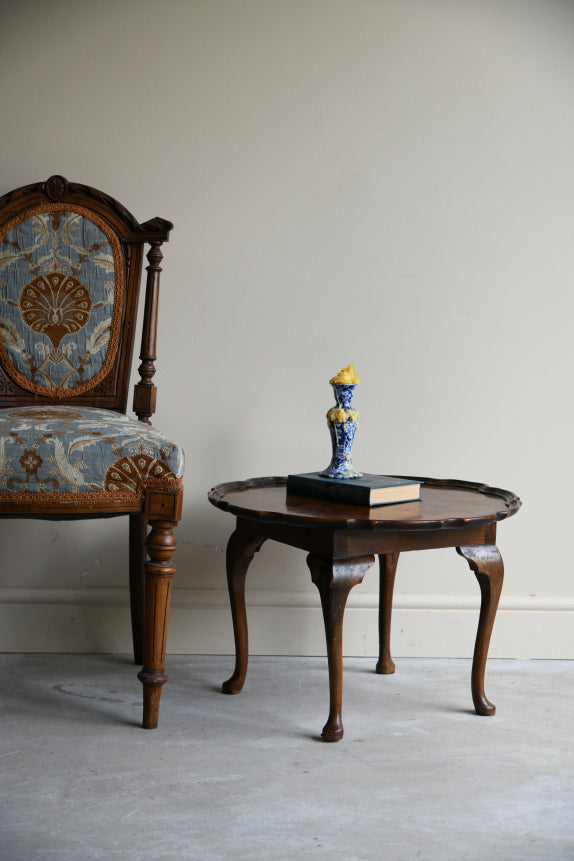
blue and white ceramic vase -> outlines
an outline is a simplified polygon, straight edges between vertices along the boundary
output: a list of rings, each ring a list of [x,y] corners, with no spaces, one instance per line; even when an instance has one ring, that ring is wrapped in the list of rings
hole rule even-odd
[[[348,384],[335,382],[336,378],[331,381],[337,405],[327,412],[327,420],[331,437],[332,447],[332,458],[329,467],[320,474],[325,477],[337,479],[349,479],[362,477],[362,473],[357,472],[352,464],[351,453],[354,438],[358,425],[359,413],[350,407],[356,383]],[[349,369],[343,369],[338,376],[347,371]]]

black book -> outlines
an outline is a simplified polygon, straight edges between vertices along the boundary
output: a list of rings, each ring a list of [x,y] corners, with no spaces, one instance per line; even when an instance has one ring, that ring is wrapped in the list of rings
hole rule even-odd
[[[324,477],[318,472],[290,475],[287,479],[287,493],[365,506],[373,506],[420,500],[420,482],[383,475],[365,474],[360,478],[346,479],[335,479]]]

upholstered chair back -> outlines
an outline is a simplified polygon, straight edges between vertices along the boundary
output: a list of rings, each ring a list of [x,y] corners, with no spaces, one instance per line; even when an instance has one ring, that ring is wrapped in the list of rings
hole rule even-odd
[[[120,329],[125,309],[124,259],[118,237],[103,220],[84,208],[60,204],[40,205],[17,216],[4,227],[0,248],[0,265],[3,271],[0,325],[2,362],[10,377],[22,388],[35,394],[63,399],[91,391],[108,373],[118,349]]]
[[[19,215],[5,226],[0,247],[0,265],[3,269],[0,325],[2,361],[8,373],[24,390],[61,399],[92,390],[108,373],[117,350],[125,303],[124,262],[118,238],[101,219],[81,207],[70,208],[63,204],[48,204]]]
[[[15,191],[0,200],[0,392],[3,405],[31,403],[62,403],[70,399],[125,412],[144,241],[152,243],[149,268],[159,274],[160,246],[168,237],[171,224],[157,218],[140,226],[130,214],[114,200],[85,186],[70,184],[62,177],[52,177],[46,182]],[[142,345],[142,377],[133,407],[144,422],[154,412],[155,388],[151,380],[155,355],[156,297],[153,272],[148,277],[147,344]]]

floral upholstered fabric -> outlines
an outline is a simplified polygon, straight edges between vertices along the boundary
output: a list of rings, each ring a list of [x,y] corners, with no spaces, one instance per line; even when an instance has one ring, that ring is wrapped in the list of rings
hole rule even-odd
[[[101,218],[82,207],[53,203],[35,207],[7,223],[0,238],[0,358],[8,373],[20,386],[35,393],[63,398],[77,395],[94,387],[109,371],[116,354],[124,302],[123,254],[117,236]]]
[[[176,487],[180,485],[184,467],[184,451],[152,427],[119,413],[95,408],[56,405],[16,407],[0,410],[0,500],[33,500],[44,494],[53,494],[57,500],[70,495],[81,504],[87,494],[95,494],[97,499],[139,498],[151,487]]]

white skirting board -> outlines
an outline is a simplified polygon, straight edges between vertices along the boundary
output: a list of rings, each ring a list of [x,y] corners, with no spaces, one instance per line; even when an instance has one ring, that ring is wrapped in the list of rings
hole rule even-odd
[[[55,590],[11,587],[3,587],[0,591],[0,652],[100,652],[125,653],[131,650],[128,589]],[[395,594],[392,629],[392,652],[394,657],[471,657],[478,620],[479,597],[425,594]],[[507,595],[503,593],[496,618],[489,656],[504,658],[574,659],[574,597],[564,596]],[[259,590],[247,594],[250,653],[256,655],[291,655],[312,656],[325,654],[324,629],[318,594],[311,592],[291,593]],[[178,589],[173,594],[169,625],[167,651],[176,654],[233,654],[234,646],[231,618],[227,595],[219,590]],[[378,649],[378,598],[376,594],[350,595],[344,619],[344,654],[351,656],[376,656]]]

